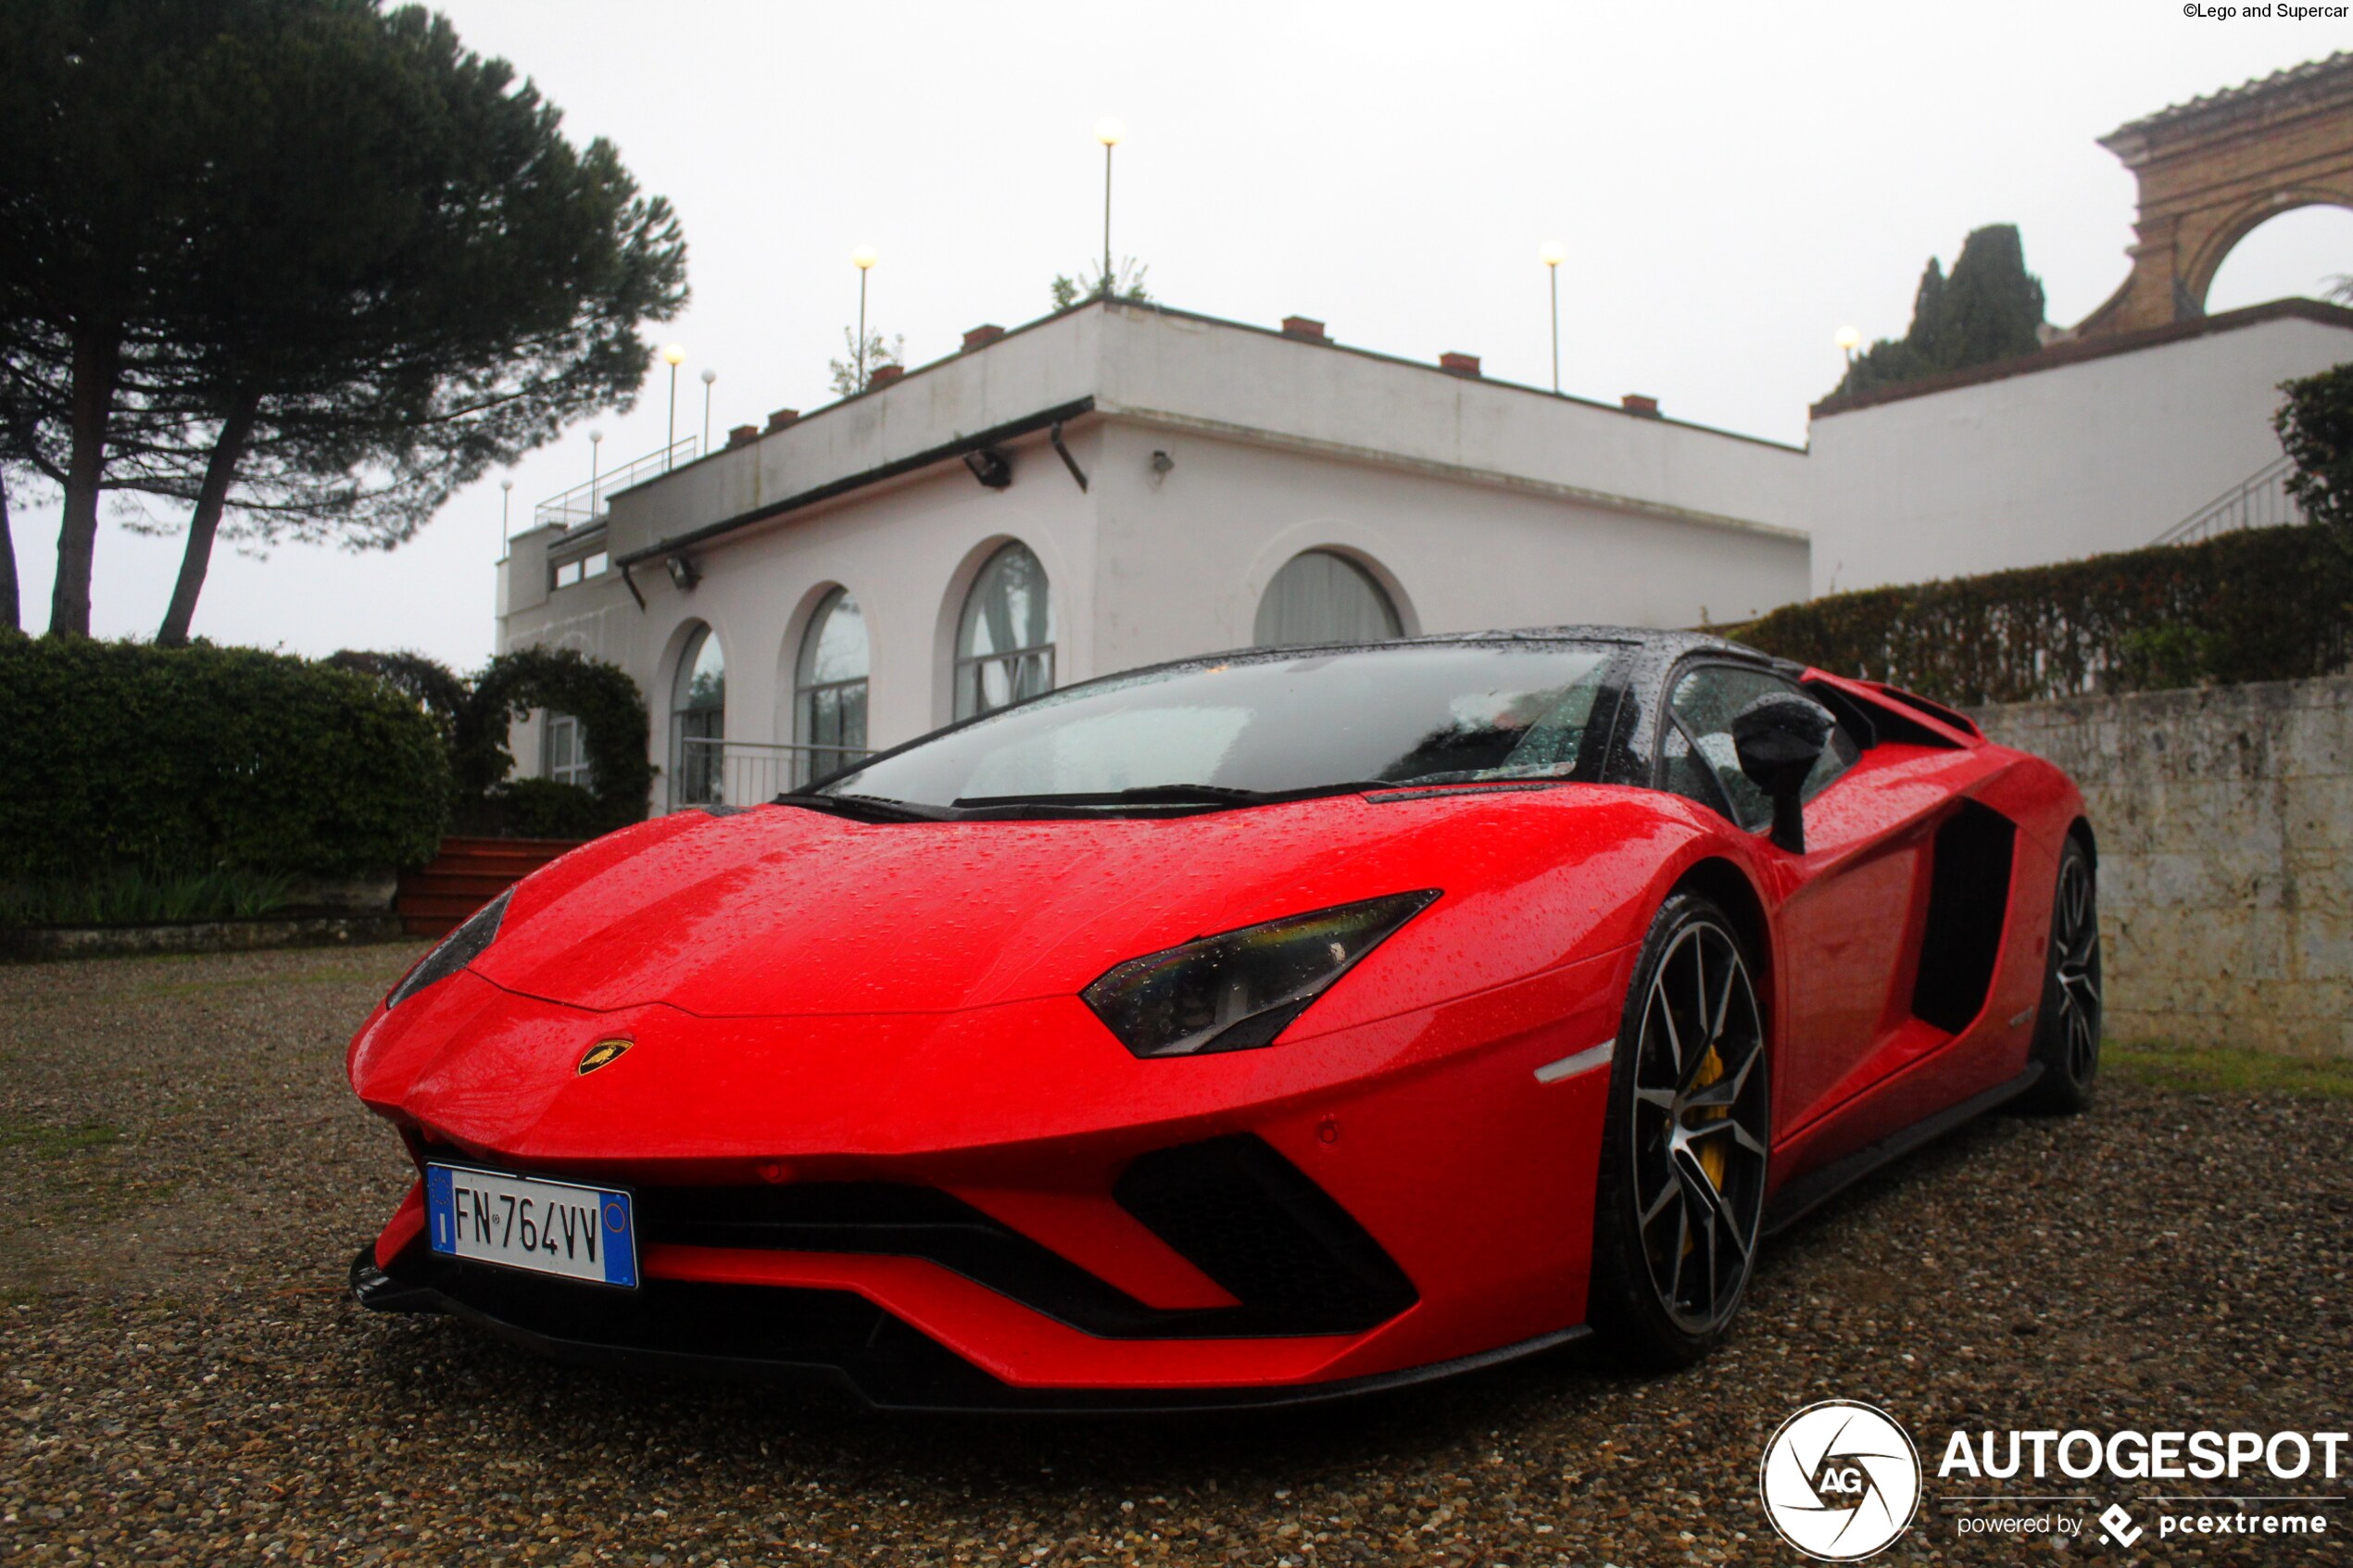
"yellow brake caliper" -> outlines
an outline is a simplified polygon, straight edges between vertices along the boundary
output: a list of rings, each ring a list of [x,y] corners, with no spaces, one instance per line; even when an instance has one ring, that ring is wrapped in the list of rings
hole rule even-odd
[[[1728,1156],[1722,1137],[1715,1137],[1701,1145],[1697,1151],[1697,1158],[1709,1180],[1720,1194],[1723,1189]],[[1724,1076],[1725,1067],[1716,1047],[1711,1045],[1692,1081],[1692,1089],[1705,1088]],[[1701,1113],[1700,1121],[1720,1121],[1731,1113],[1728,1107],[1713,1107]],[[1686,1239],[1685,1249],[1687,1255],[1696,1245],[1696,1236]]]

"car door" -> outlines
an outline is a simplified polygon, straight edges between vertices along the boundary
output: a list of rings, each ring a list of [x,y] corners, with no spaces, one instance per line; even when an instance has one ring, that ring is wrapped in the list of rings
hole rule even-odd
[[[1806,853],[1793,856],[1768,842],[1772,804],[1740,770],[1730,734],[1732,717],[1759,696],[1805,693],[1769,669],[1704,661],[1680,667],[1671,680],[1660,732],[1660,785],[1709,806],[1757,838],[1757,859],[1779,900],[1773,989],[1780,1013],[1773,1100],[1777,1138],[1798,1131],[1850,1093],[1902,1013],[1895,997],[1924,863],[1924,834],[1911,830],[1918,803],[1913,793],[1878,790],[1858,739],[1844,727],[1836,728],[1806,787]]]

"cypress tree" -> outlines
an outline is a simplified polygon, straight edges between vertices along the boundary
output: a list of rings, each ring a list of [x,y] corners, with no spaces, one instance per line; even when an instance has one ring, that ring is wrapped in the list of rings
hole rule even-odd
[[[1982,227],[1968,236],[1948,276],[1933,256],[1927,262],[1916,293],[1913,318],[1905,338],[1881,340],[1856,358],[1836,390],[1839,395],[1872,391],[2036,351],[2045,304],[2042,283],[2026,270],[2020,235],[2013,224]]]

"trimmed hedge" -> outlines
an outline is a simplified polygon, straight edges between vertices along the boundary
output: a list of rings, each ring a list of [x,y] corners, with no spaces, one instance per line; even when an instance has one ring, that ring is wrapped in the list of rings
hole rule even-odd
[[[92,876],[120,866],[164,872],[229,869],[339,876],[420,866],[435,853],[451,791],[447,752],[431,719],[380,683],[327,665],[257,650],[205,645],[169,649],[140,644],[0,636],[0,761],[9,784],[0,794],[0,877]]]
[[[567,648],[522,647],[496,657],[471,681],[422,655],[343,650],[329,661],[381,683],[428,714],[448,747],[455,791],[452,831],[480,835],[585,839],[642,821],[648,813],[654,770],[648,760],[648,709],[633,679],[619,667]],[[515,760],[506,746],[511,723],[542,708],[580,720],[593,788],[534,778],[510,778]]]
[[[1765,651],[1834,672],[1894,683],[1947,703],[1975,705],[2183,686],[2307,678],[2340,671],[2353,653],[2353,554],[2333,528],[2304,525],[2241,531],[2194,545],[2161,546],[1970,578],[1849,593],[1790,606],[1722,633]]]
[[[654,771],[648,759],[649,715],[644,697],[624,670],[568,648],[523,647],[497,656],[473,681],[466,706],[459,711],[453,758],[458,787],[463,797],[483,797],[503,805],[516,830],[529,836],[574,836],[553,831],[563,809],[548,793],[577,786],[550,784],[530,789],[536,781],[509,779],[515,761],[506,746],[510,724],[539,708],[573,716],[581,722],[591,785],[585,793],[593,806],[579,822],[580,837],[609,832],[646,818]]]

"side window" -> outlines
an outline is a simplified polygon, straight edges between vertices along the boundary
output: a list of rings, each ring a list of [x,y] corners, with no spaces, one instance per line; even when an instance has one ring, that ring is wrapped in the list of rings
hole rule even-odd
[[[1771,825],[1772,803],[1740,769],[1731,734],[1732,719],[1751,702],[1771,693],[1805,696],[1794,684],[1767,671],[1730,665],[1704,664],[1688,669],[1676,679],[1661,744],[1662,787],[1710,806],[1754,833]],[[1806,783],[1804,798],[1811,799],[1852,766],[1859,757],[1859,746],[1844,728],[1833,728],[1822,756]]]

